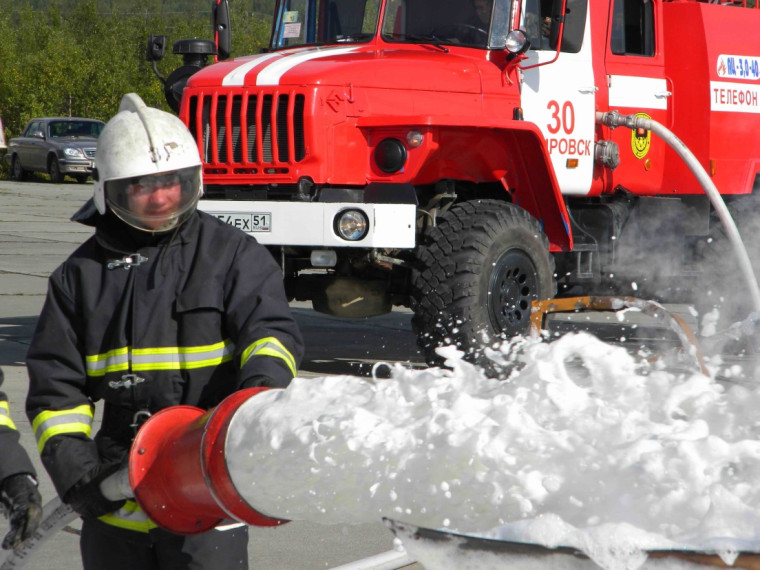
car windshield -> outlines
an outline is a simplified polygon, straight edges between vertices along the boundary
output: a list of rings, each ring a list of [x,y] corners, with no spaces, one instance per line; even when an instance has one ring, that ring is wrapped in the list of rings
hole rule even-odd
[[[497,2],[494,6],[494,0],[385,0],[385,6],[380,34],[385,41],[401,43],[420,43],[438,45],[460,45],[479,48],[504,47],[508,24],[509,3]],[[314,45],[339,44],[352,44],[368,42],[376,35],[383,1],[379,0],[279,0],[276,10],[276,17],[271,48],[278,49]]]
[[[100,134],[105,124],[98,121],[53,121],[48,124],[48,133],[51,138],[72,137],[86,137],[97,138]]]

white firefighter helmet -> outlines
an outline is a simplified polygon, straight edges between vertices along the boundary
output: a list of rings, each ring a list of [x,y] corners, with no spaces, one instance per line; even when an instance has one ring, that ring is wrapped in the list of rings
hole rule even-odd
[[[109,208],[126,223],[141,230],[154,233],[170,230],[185,221],[195,210],[202,191],[201,162],[196,141],[179,118],[169,113],[147,106],[137,94],[131,93],[123,96],[118,113],[108,121],[99,138],[96,152],[93,201],[98,211],[103,215]]]

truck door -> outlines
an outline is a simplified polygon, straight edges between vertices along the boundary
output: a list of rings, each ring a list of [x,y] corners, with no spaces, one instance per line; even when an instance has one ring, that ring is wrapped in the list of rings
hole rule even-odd
[[[658,0],[614,0],[607,31],[607,45],[605,53],[605,64],[609,89],[609,110],[616,110],[625,115],[641,113],[670,128],[671,121],[669,113],[670,87],[664,73],[664,57],[659,40],[662,36],[658,15],[660,5]],[[612,174],[614,184],[620,184],[639,194],[653,194],[661,192],[664,169],[664,155],[667,144],[648,133],[636,133],[626,129],[615,129],[611,134],[611,139],[618,144],[622,163]]]
[[[594,74],[588,4],[588,0],[567,0],[565,24],[560,53],[556,55],[556,38],[561,0],[524,0],[523,25],[531,42],[531,49],[527,52],[528,58],[523,64],[524,76],[522,91],[522,106],[525,120],[535,123],[541,130],[546,139],[550,156],[562,193],[568,195],[587,195],[591,188],[594,165],[594,143],[597,84]]]

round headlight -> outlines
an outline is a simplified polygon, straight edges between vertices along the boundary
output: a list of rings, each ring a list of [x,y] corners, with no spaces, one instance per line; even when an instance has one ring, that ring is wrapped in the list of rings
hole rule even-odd
[[[365,237],[369,228],[369,222],[365,213],[360,210],[349,209],[339,212],[336,216],[334,226],[336,234],[346,241],[359,241]]]
[[[407,152],[405,146],[400,140],[393,138],[388,138],[381,141],[377,146],[374,153],[375,161],[381,171],[388,173],[395,173],[402,169],[407,159]]]
[[[506,49],[512,54],[517,54],[525,52],[529,48],[529,43],[525,34],[522,30],[517,29],[510,31],[506,39]]]

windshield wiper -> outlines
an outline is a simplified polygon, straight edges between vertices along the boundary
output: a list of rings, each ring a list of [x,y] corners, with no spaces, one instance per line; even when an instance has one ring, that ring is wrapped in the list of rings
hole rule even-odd
[[[334,41],[338,43],[360,42],[368,40],[372,38],[374,34],[366,33],[357,33],[355,34],[337,35]]]

